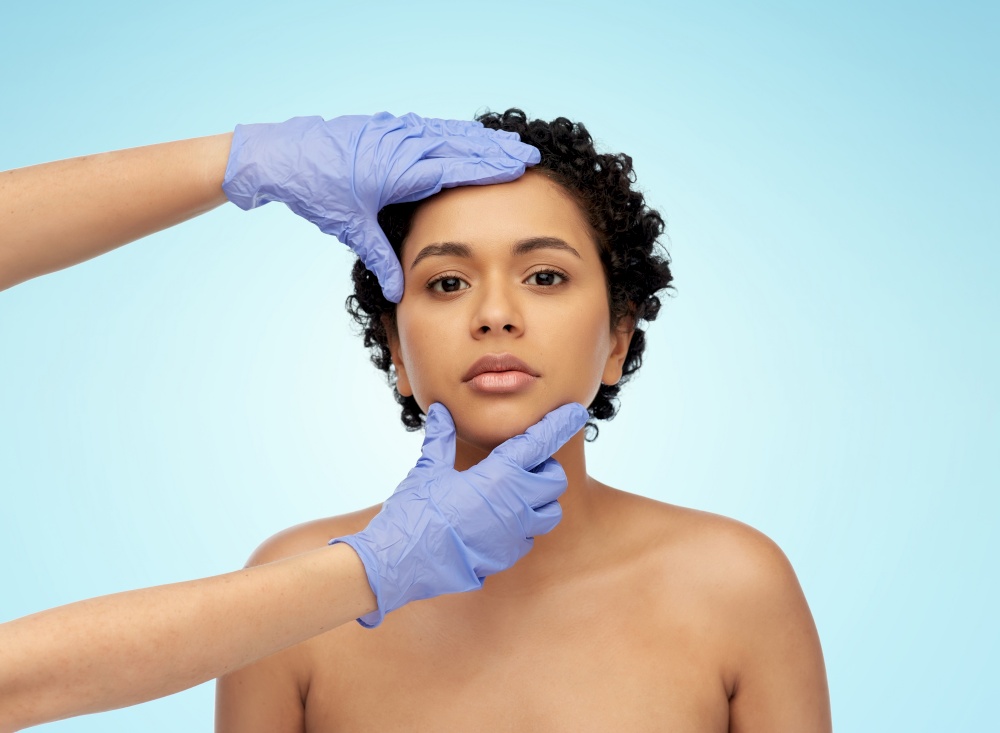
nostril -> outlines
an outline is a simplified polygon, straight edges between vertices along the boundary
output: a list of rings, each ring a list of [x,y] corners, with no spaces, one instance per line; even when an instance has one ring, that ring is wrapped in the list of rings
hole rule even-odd
[[[514,327],[510,324],[508,324],[504,326],[504,330],[508,332],[510,332],[513,328]]]

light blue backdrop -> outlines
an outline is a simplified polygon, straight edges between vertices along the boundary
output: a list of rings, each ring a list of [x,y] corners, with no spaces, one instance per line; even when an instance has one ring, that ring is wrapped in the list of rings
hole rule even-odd
[[[998,317],[998,11],[992,3],[655,3],[652,2],[365,3],[21,3],[5,8],[0,25],[0,169],[230,130],[235,124],[386,110],[457,118],[518,105],[534,116],[584,120],[605,149],[633,154],[642,187],[666,216],[678,291],[651,328],[647,362],[589,455],[594,475],[626,490],[739,518],[775,538],[796,567],[824,644],[836,728],[842,731],[980,730],[995,720],[997,631]],[[0,292],[0,621],[99,594],[223,573],[238,568],[260,541],[288,525],[381,502],[417,458],[420,436],[402,430],[388,390],[370,363],[343,310],[351,255],[278,204],[248,213],[228,206],[77,267]],[[50,724],[45,731],[210,731],[213,683],[127,710]]]

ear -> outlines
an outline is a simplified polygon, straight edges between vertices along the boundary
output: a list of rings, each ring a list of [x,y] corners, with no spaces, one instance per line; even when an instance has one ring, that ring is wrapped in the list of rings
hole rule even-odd
[[[609,385],[614,385],[618,383],[622,376],[623,367],[635,328],[635,319],[630,316],[624,316],[611,334],[611,349],[602,376],[602,384]]]
[[[396,374],[396,387],[399,393],[404,397],[410,397],[414,395],[408,379],[400,348],[398,334],[394,320],[387,315],[382,315],[381,320],[386,332],[388,342],[393,366]]]

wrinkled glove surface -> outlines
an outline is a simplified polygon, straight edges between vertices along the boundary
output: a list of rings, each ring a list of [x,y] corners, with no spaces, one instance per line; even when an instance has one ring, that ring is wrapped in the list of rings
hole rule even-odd
[[[563,517],[557,500],[567,488],[565,472],[552,455],[585,425],[589,414],[583,406],[572,402],[551,412],[524,433],[501,444],[485,460],[463,472],[455,471],[455,428],[449,412],[439,402],[432,405],[426,418],[426,434],[419,461],[366,528],[357,534],[332,539],[328,544],[343,542],[354,548],[361,558],[379,609],[358,619],[361,625],[371,629],[381,624],[385,614],[415,600],[482,588],[485,577],[511,567],[533,547],[533,537],[550,532]]]
[[[318,116],[293,118],[282,123],[241,125],[236,126],[222,189],[230,201],[246,210],[277,200],[353,249],[378,279],[386,298],[398,304],[403,292],[403,277],[399,262],[377,222],[377,212],[386,205],[419,200],[449,187],[500,183],[514,180],[524,173],[525,167],[540,162],[540,154],[534,147],[521,143],[517,133],[486,129],[479,122],[423,118],[411,113],[398,118],[385,111],[373,116],[344,116],[326,120]]]

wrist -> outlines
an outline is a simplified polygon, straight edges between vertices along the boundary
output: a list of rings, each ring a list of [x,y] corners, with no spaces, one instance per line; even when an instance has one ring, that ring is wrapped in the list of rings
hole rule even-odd
[[[358,563],[364,568],[364,582],[359,577],[357,585],[366,600],[367,612],[357,618],[358,622],[366,628],[374,628],[381,624],[385,614],[392,609],[387,609],[388,604],[379,572],[379,565],[377,549],[370,540],[362,531],[353,535],[349,535],[331,539],[328,544],[335,549],[339,546],[345,546],[350,547]],[[366,590],[362,585],[367,585]]]
[[[201,177],[203,186],[211,198],[208,202],[210,208],[214,208],[226,202],[227,198],[222,186],[225,178],[225,173],[232,144],[233,133],[230,132],[203,138],[204,150],[199,152],[202,163]]]

